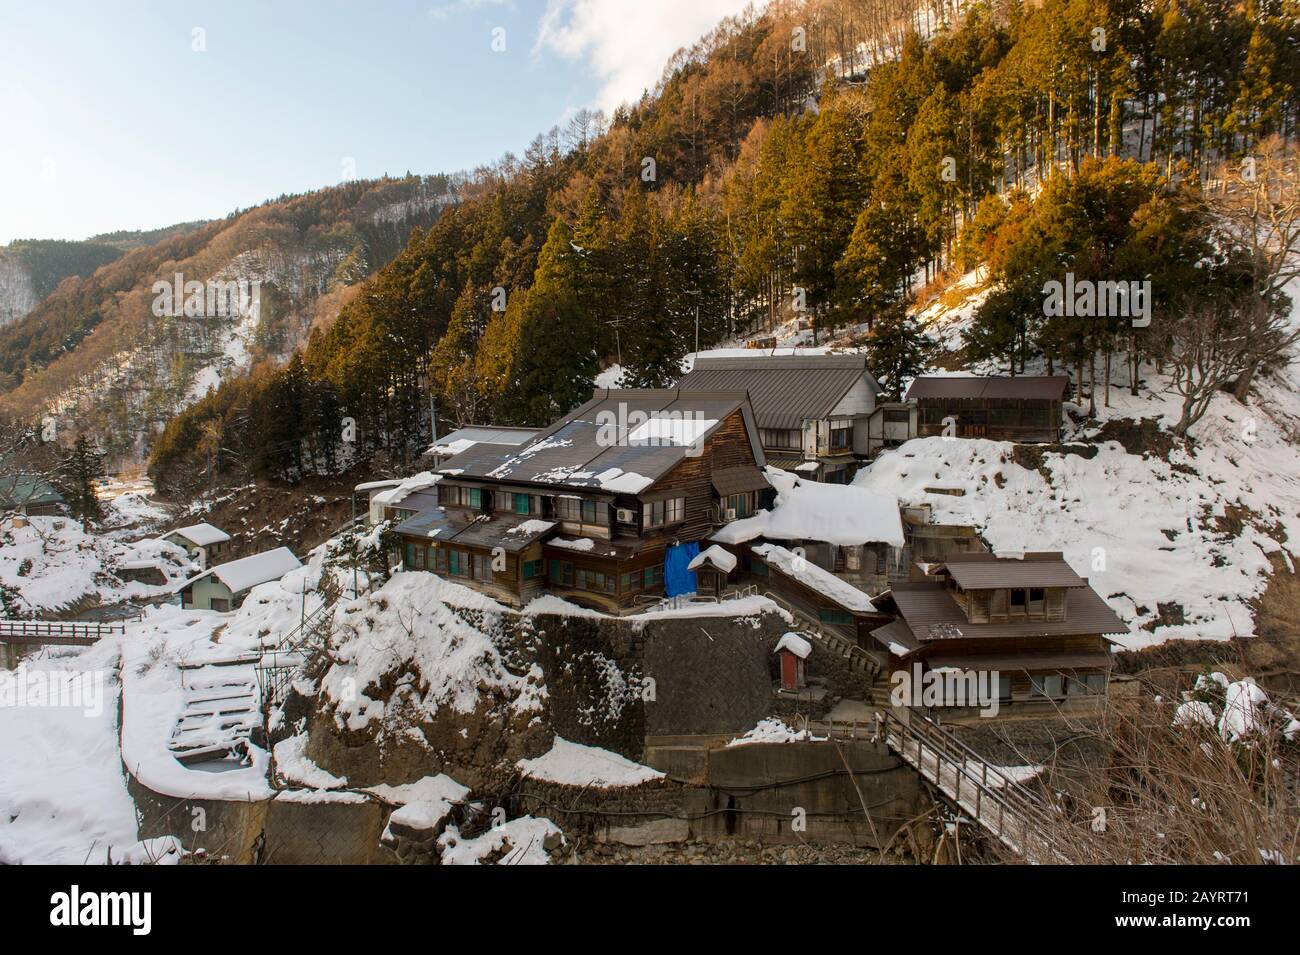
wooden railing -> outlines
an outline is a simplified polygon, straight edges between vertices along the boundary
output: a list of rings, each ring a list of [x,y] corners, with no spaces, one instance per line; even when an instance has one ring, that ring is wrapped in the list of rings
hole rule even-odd
[[[16,645],[91,645],[105,636],[125,634],[125,624],[121,622],[77,621],[51,621],[0,619],[0,642]]]

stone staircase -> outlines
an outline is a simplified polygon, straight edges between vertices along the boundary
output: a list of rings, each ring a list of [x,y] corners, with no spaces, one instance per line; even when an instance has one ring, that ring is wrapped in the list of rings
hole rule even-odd
[[[256,656],[235,658],[182,667],[183,708],[167,746],[180,763],[189,764],[220,759],[243,752],[244,744],[261,721],[259,688],[255,674]]]
[[[792,615],[801,625],[795,632],[812,643],[815,648],[827,655],[839,658],[854,675],[860,677],[868,695],[872,695],[880,677],[880,667],[867,651],[846,637],[827,629],[807,613],[778,595],[769,591],[762,594]],[[886,698],[888,689],[886,682]]]

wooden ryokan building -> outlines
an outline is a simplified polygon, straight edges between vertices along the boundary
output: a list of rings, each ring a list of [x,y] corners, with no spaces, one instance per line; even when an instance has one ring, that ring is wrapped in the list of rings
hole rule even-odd
[[[988,553],[950,553],[941,565],[931,566],[928,573],[897,584],[874,601],[879,610],[894,614],[896,619],[871,633],[876,649],[889,652],[892,670],[908,669],[919,662],[924,670],[996,671],[1000,676],[999,697],[1003,704],[1040,704],[1043,709],[1056,709],[1071,702],[1105,694],[1111,662],[1108,635],[1128,633],[1128,628],[1097,593],[1065,561],[1060,552],[1025,553],[1022,557],[1001,557]]]
[[[753,514],[769,485],[762,471],[764,456],[747,394],[742,391],[679,391],[675,389],[596,390],[593,399],[516,447],[477,443],[439,468],[438,504],[397,526],[407,569],[427,569],[479,590],[507,604],[521,606],[543,591],[602,610],[620,613],[665,593],[665,573],[685,572],[698,544],[724,523]]]

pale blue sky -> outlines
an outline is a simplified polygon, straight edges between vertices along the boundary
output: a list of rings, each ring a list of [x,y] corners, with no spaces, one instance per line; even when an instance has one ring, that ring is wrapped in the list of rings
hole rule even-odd
[[[584,106],[610,107],[655,84],[669,55],[747,4],[742,0],[378,0],[285,0],[205,2],[201,0],[0,0],[0,245],[16,238],[78,238],[119,229],[153,228],[187,220],[218,217],[270,198],[338,183],[350,158],[358,177],[458,171],[522,151],[535,135],[565,121],[571,110]],[[504,28],[505,52],[492,50],[495,28]]]

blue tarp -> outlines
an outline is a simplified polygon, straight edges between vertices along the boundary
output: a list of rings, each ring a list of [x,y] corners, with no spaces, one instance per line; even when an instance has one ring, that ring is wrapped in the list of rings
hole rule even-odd
[[[665,554],[664,575],[665,594],[669,597],[695,592],[697,588],[696,574],[687,568],[690,563],[700,552],[698,541],[669,547]]]

